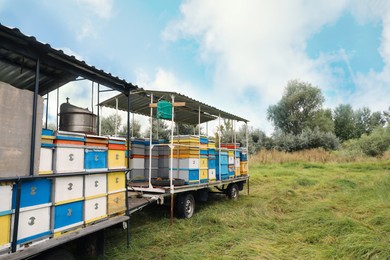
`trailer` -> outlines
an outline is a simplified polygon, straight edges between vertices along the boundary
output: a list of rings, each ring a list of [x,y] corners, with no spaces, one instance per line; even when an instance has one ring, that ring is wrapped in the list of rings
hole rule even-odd
[[[225,148],[218,139],[218,147],[205,148],[206,137],[200,133],[186,136],[174,135],[175,122],[198,125],[223,118],[246,123],[248,121],[177,93],[146,90],[101,70],[23,34],[17,29],[12,29],[0,24],[0,136],[0,194],[2,199],[0,203],[0,259],[23,259],[38,256],[43,259],[58,257],[73,259],[71,254],[62,247],[70,243],[78,244],[91,249],[90,256],[103,257],[105,230],[121,224],[127,233],[127,244],[130,244],[130,215],[153,203],[162,204],[171,203],[171,224],[175,215],[182,218],[190,218],[195,210],[195,200],[206,201],[210,190],[222,192],[232,199],[237,199],[246,182],[249,194],[249,179],[246,148],[236,146],[236,137],[232,137],[233,146],[227,143]],[[92,123],[82,130],[69,123],[79,117],[67,118],[72,106],[66,103],[60,112],[59,91],[62,86],[80,80],[89,80],[91,84],[91,95],[97,97],[97,103],[90,106],[113,107],[127,112],[127,129],[130,129],[131,112],[156,118],[154,111],[158,110],[158,117],[172,122],[170,140],[153,140],[151,127],[149,139],[140,140],[132,138],[129,130],[124,137],[105,137],[100,135],[100,112],[99,107],[96,114],[81,109],[73,113]],[[53,94],[57,96],[57,131],[48,130],[48,103]],[[134,157],[137,145],[144,144],[144,169],[133,168],[142,158]],[[231,156],[242,160],[242,167],[237,167],[226,175],[226,170],[231,169],[226,162]],[[100,94],[108,91],[117,91],[119,96],[100,102]],[[209,162],[209,158],[214,158],[214,168],[206,167],[204,163]],[[160,158],[164,168],[155,167],[156,159],[158,165]],[[210,155],[202,154],[202,150],[213,151]],[[67,119],[69,128],[60,125]],[[163,151],[161,157],[154,156],[159,150]],[[187,164],[190,162],[198,163],[197,167]],[[216,165],[215,158],[219,160]]]
[[[227,119],[233,121],[234,131],[237,122],[243,122],[247,124],[248,120],[221,110],[176,92],[149,90],[140,89],[130,92],[129,96],[120,94],[100,103],[101,107],[108,107],[142,115],[149,116],[150,120],[158,120],[162,118],[171,122],[170,134],[170,140],[159,140],[159,129],[149,128],[149,138],[145,147],[146,153],[150,156],[160,154],[159,165],[162,160],[163,167],[159,167],[157,172],[153,172],[152,159],[148,159],[144,178],[135,180],[130,176],[136,169],[130,165],[129,170],[128,186],[129,191],[137,192],[143,196],[158,196],[157,203],[162,204],[169,199],[171,207],[171,222],[172,224],[175,210],[178,218],[188,218],[192,216],[195,209],[195,200],[206,201],[210,190],[218,191],[225,194],[232,199],[237,199],[239,192],[243,190],[244,185],[246,182],[249,194],[248,156],[248,135],[246,134],[245,148],[237,144],[236,131],[232,134],[232,142],[228,144],[221,144],[221,133],[218,134],[220,140],[210,140],[210,146],[208,135],[208,121],[218,121],[217,129],[221,129],[221,119]],[[189,125],[197,126],[197,134],[180,136],[180,129],[176,128],[177,134],[173,133],[177,122]],[[201,135],[201,124],[206,125],[206,135]],[[211,158],[217,159],[217,163],[211,168],[209,164]],[[182,185],[181,179],[185,180],[187,185]],[[154,136],[158,140],[153,140],[153,133],[156,129]],[[133,102],[128,102],[129,97]],[[222,163],[225,158],[226,162]]]

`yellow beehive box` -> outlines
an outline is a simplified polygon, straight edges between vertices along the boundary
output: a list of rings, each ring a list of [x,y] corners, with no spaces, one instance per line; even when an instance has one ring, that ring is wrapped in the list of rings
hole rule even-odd
[[[111,169],[121,169],[126,168],[126,163],[125,150],[108,150],[108,168]]]
[[[248,172],[248,166],[247,161],[243,161],[245,162],[240,162],[240,170],[241,174],[247,174]]]
[[[108,193],[111,193],[125,190],[125,176],[124,172],[114,172],[108,174]]]
[[[201,157],[200,160],[200,164],[199,168],[202,169],[208,169],[208,158],[206,157]]]
[[[230,156],[233,157],[234,157],[234,151],[230,150],[229,149],[228,154],[229,158]]]
[[[236,177],[241,176],[241,168],[239,167],[235,167],[235,176],[238,176]]]
[[[126,192],[124,191],[122,192],[120,192],[109,194],[107,200],[107,212],[109,216],[114,215],[124,214],[126,210]]]
[[[11,216],[10,214],[8,215],[0,216],[0,231],[1,229],[0,236],[0,250],[8,248],[10,245],[10,234],[11,220]]]
[[[202,169],[199,171],[200,177],[201,180],[208,179],[208,169]]]

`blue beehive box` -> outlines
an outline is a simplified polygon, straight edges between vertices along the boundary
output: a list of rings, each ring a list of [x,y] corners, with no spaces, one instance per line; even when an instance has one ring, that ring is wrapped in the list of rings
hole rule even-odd
[[[83,224],[83,201],[78,201],[76,202],[75,202],[64,204],[57,206],[54,207],[54,232],[57,232],[70,229],[79,226]]]
[[[107,170],[107,150],[99,149],[85,149],[85,153],[84,166],[87,171],[96,170]]]
[[[216,153],[215,154],[215,149],[208,149],[208,154],[211,155],[215,155]]]
[[[54,131],[49,129],[42,129],[42,135],[45,136],[54,136]]]
[[[206,137],[200,137],[200,143],[204,144],[208,144],[208,138]]]
[[[241,152],[238,150],[236,150],[235,153],[235,157],[238,158],[241,156]]]
[[[243,161],[247,161],[247,153],[241,153],[240,156],[240,160]]]
[[[217,152],[216,157],[216,162],[218,166],[219,164],[219,163],[223,165],[228,164],[228,154],[225,152],[221,152],[219,155]]]
[[[32,180],[24,181],[21,184],[21,190],[20,207],[22,208],[44,204],[51,202],[51,180],[47,179],[36,179]],[[12,208],[15,209],[16,203],[16,197],[18,188],[18,184],[14,184],[13,190],[12,203]]]
[[[208,150],[206,149],[200,149],[200,155],[208,155]]]
[[[219,167],[217,164],[216,169],[216,179],[219,180],[225,180],[229,178],[228,164],[227,166],[227,164],[225,165],[221,165],[221,175],[219,171]]]
[[[208,168],[211,169],[215,169],[216,167],[216,159],[214,158],[215,159],[210,159],[209,157],[208,164]]]

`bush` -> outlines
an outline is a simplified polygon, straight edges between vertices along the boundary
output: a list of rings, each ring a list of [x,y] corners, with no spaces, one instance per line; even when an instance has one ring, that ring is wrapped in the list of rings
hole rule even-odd
[[[373,131],[371,135],[364,135],[360,138],[359,143],[360,147],[364,154],[375,157],[378,156],[383,156],[384,152],[389,149],[390,145],[390,131],[389,127],[385,128],[381,127],[378,127]]]
[[[274,146],[277,150],[290,152],[318,148],[323,148],[326,150],[335,150],[339,148],[340,143],[338,138],[332,133],[328,133],[320,131],[318,127],[313,130],[309,129],[305,129],[301,134],[297,135],[287,134],[280,132],[276,132],[273,137],[273,142]]]
[[[369,135],[365,134],[359,139],[355,139],[349,140],[343,143],[343,149],[348,151],[351,154],[355,155],[359,155],[363,154],[368,156],[377,157],[381,157],[389,149],[390,145],[390,128],[388,127],[384,128],[380,126],[373,130],[373,132]]]

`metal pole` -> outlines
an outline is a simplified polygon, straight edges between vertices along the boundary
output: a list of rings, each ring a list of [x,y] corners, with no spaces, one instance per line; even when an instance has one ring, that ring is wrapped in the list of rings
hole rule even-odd
[[[48,126],[48,120],[49,104],[49,93],[47,93],[46,102],[46,108],[45,123],[45,127],[47,130]]]
[[[218,117],[219,121],[219,125],[218,130],[219,128],[218,140],[219,138],[218,142],[218,146],[219,162],[219,175],[218,173],[219,177],[219,181],[222,182],[221,175],[221,168],[222,170],[221,163],[221,133],[222,135],[220,120],[221,120],[220,113]]]
[[[97,131],[98,135],[102,134],[100,132],[100,84],[98,83],[97,99],[98,108],[97,109],[97,121],[98,119],[97,126]]]
[[[91,103],[91,111],[93,115],[94,110],[93,106],[94,108],[94,101],[93,103],[94,95],[94,83],[92,80],[92,91],[91,96],[92,94]]]
[[[115,124],[114,135],[117,136],[118,122],[118,98],[116,98],[116,109],[115,120]]]
[[[32,124],[31,135],[30,157],[30,176],[34,176],[35,156],[35,149],[36,143],[35,145],[36,138],[36,134],[37,114],[37,104],[38,100],[39,84],[40,63],[40,61],[39,57],[36,62],[35,86],[33,102]],[[41,122],[40,125],[41,127]]]
[[[249,144],[248,129],[248,125],[246,121],[246,142],[247,158],[247,163],[248,171],[247,175],[249,175]]]
[[[131,133],[132,137],[134,137],[134,131],[135,123],[134,125],[135,121],[135,115],[133,112],[132,118],[132,122]]]
[[[131,167],[130,166],[130,148],[131,142],[130,144],[131,139],[130,138],[130,91],[129,89],[128,98],[128,102],[127,119],[127,152],[127,168]]]
[[[171,96],[172,102],[172,110],[171,129],[171,134],[170,139],[171,137],[170,154],[170,167],[169,172],[170,184],[171,204],[170,224],[171,225],[173,225],[174,204],[174,195],[173,176],[173,153],[174,149],[173,142],[174,122],[174,95]]]
[[[19,223],[20,208],[21,192],[21,184],[22,184],[21,180],[18,180],[17,183],[17,188],[15,204],[15,213],[12,238],[12,243],[11,250],[12,252],[16,252],[17,246],[18,231]]]
[[[57,112],[56,117],[56,122],[57,130],[59,130],[59,88],[57,88],[57,109],[56,114]]]
[[[200,151],[201,147],[200,146],[200,121],[201,123],[200,119],[200,115],[201,111],[200,110],[200,106],[198,106],[198,130],[199,146],[199,166],[198,170],[199,168],[198,178],[199,184],[200,182],[200,170],[201,172],[200,165],[201,158]]]
[[[149,145],[149,174],[148,178],[149,184],[149,188],[152,187],[151,180],[151,175],[152,155],[152,140],[153,116],[153,109],[151,105],[150,108],[150,128],[149,132],[150,136]],[[150,104],[153,104],[153,92],[151,95],[151,99]]]

